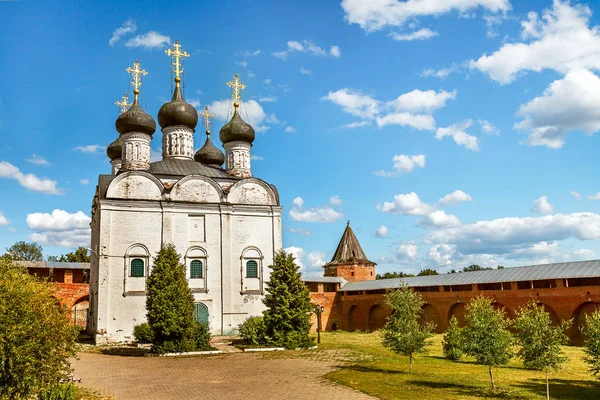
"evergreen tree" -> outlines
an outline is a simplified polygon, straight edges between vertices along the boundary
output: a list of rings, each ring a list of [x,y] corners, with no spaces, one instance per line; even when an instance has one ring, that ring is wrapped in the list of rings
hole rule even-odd
[[[412,372],[414,354],[424,352],[425,348],[428,344],[427,339],[431,337],[435,328],[434,324],[430,322],[422,323],[421,318],[423,311],[422,307],[424,303],[421,296],[418,292],[414,292],[405,284],[404,284],[389,294],[386,299],[386,303],[392,312],[385,325],[382,331],[383,345],[389,348],[396,353],[409,357],[409,371]]]
[[[495,309],[492,305],[492,299],[483,296],[479,296],[471,301],[466,308],[466,314],[465,318],[467,325],[463,330],[465,342],[465,347],[466,353],[474,357],[477,363],[488,366],[492,389],[495,389],[495,385],[493,373],[493,367],[507,364],[511,357],[510,348],[512,344],[512,334],[506,329],[510,324],[505,315],[505,311]]]
[[[310,328],[310,314],[312,310],[308,289],[301,280],[298,266],[295,262],[293,255],[280,250],[275,256],[271,269],[270,281],[266,283],[267,293],[262,301],[268,308],[263,312],[264,318],[265,332],[268,342],[272,345],[293,349],[300,347],[309,347],[314,342],[308,335]]]
[[[168,244],[162,246],[155,259],[153,268],[147,283],[147,298],[146,303],[148,323],[152,329],[154,336],[153,340],[154,350],[158,353],[196,351],[194,312],[194,300],[186,280],[185,266],[180,263],[180,258],[173,244]]]
[[[549,369],[558,369],[560,365],[569,359],[565,357],[560,344],[567,344],[569,339],[564,332],[571,326],[571,320],[562,322],[560,326],[552,326],[551,321],[550,314],[533,301],[520,309],[514,324],[516,331],[516,336],[521,347],[517,354],[523,361],[526,368],[536,370],[545,371],[546,377],[546,383],[547,399],[550,399],[549,394]]]
[[[443,339],[443,353],[445,357],[451,360],[457,361],[463,356],[464,350],[464,342],[462,333],[462,329],[458,325],[458,321],[454,315],[450,320]]]
[[[600,378],[600,307],[595,312],[590,315],[586,315],[586,327],[584,328],[583,333],[586,338],[583,350],[586,355],[584,359],[589,366],[589,368],[593,375]]]

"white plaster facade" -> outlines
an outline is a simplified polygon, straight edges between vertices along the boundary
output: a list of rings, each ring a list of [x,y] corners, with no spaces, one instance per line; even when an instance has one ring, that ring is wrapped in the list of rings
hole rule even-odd
[[[223,170],[216,169],[223,177],[211,177],[201,174],[178,176],[154,174],[151,166],[148,171],[122,171],[115,176],[101,175],[92,210],[92,245],[89,329],[96,339],[96,343],[133,340],[133,327],[146,321],[146,279],[152,271],[153,259],[163,244],[173,243],[187,268],[188,282],[196,302],[207,306],[210,331],[216,335],[230,334],[248,317],[262,314],[264,307],[262,300],[274,255],[282,246],[281,209],[275,189],[261,180],[253,178],[237,179],[229,177]],[[208,172],[214,169],[189,160],[164,160],[156,164],[174,162]],[[132,277],[132,263],[134,259],[144,261],[144,277]],[[191,263],[195,260],[202,262],[202,278],[190,277]],[[257,263],[256,277],[247,277],[246,265],[249,260]]]

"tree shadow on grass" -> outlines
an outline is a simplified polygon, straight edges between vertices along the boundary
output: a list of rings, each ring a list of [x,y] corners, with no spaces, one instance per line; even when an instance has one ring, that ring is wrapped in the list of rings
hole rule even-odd
[[[597,382],[585,380],[574,380],[554,379],[550,378],[550,397],[553,399],[574,400],[591,399],[596,399],[600,398],[600,382]],[[526,382],[515,385],[532,393],[542,396],[546,395],[546,380],[542,378],[540,379],[531,379]]]
[[[363,366],[359,365],[353,365],[349,366],[339,366],[344,369],[349,370],[360,372],[371,373],[397,374],[408,374],[408,371],[403,371],[386,369],[380,368]]]
[[[100,349],[101,354],[110,355],[129,357],[142,357],[146,356],[150,354],[150,350],[146,349],[143,349],[135,347],[112,347]]]
[[[490,388],[486,388],[479,386],[452,383],[448,382],[436,382],[426,381],[412,380],[407,383],[411,384],[437,390],[444,390],[458,394],[471,397],[495,399],[512,399],[516,400],[523,399],[527,399],[528,397],[519,396],[503,388],[493,390]]]

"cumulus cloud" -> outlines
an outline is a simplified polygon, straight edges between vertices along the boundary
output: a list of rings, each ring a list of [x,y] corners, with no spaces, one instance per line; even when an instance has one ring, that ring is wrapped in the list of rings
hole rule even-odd
[[[124,35],[135,32],[138,29],[134,21],[130,19],[123,23],[120,27],[115,30],[112,35],[108,42],[110,46],[114,46]]]
[[[418,246],[411,242],[409,243],[401,243],[394,249],[394,253],[396,257],[396,261],[402,263],[409,262],[413,262],[417,257],[418,250]]]
[[[74,150],[85,153],[97,154],[102,153],[105,149],[106,151],[106,146],[101,145],[97,144],[93,144],[95,145],[75,146]]]
[[[485,54],[476,60],[471,60],[469,64],[472,69],[477,69],[487,74],[494,80],[504,84],[508,83],[529,71],[539,72],[546,69],[551,69],[563,73],[576,69],[600,69],[600,31],[597,26],[593,27],[588,26],[592,11],[588,6],[580,4],[572,5],[567,1],[554,0],[552,7],[544,11],[541,18],[536,12],[530,12],[522,23],[521,42],[505,43],[496,51],[489,55]]]
[[[289,247],[282,249],[284,250],[288,253],[290,253],[294,256],[296,264],[299,266],[301,271],[305,269],[302,258],[303,258],[305,254],[305,250],[302,248],[295,246],[289,246]]]
[[[535,146],[544,146],[554,149],[561,148],[564,144],[564,135],[570,131],[581,131],[588,135],[595,133],[600,129],[600,110],[597,106],[600,102],[600,77],[587,70],[573,70],[564,77],[551,83],[542,95],[521,106],[517,114],[523,116],[523,120],[515,124],[515,129],[525,130],[528,134],[525,144]]]
[[[35,232],[30,235],[30,240],[36,241],[45,245],[67,247],[73,248],[81,246],[88,247],[90,244],[90,230],[89,225],[92,219],[81,211],[72,214],[64,210],[56,209],[49,213],[35,213],[27,215],[26,222],[29,228]]]
[[[341,57],[341,51],[339,47],[340,46],[331,46],[329,52],[332,57],[337,58]]]
[[[465,202],[472,201],[472,197],[468,194],[460,190],[456,190],[451,193],[446,195],[438,200],[438,203],[443,206],[454,205],[460,204],[461,202]]]
[[[456,99],[456,90],[449,92],[442,90],[438,92],[431,90],[424,91],[416,89],[410,92],[401,95],[396,99],[389,103],[391,107],[398,111],[423,112],[430,112],[436,109],[444,107],[447,101]]]
[[[293,203],[296,207],[301,208],[303,207],[304,201],[301,197],[297,196],[299,197],[297,197],[293,199]]]
[[[240,109],[240,114],[248,123],[252,125],[257,132],[263,132],[270,128],[268,126],[263,124],[263,122],[267,122],[267,115],[261,105],[253,99],[246,102],[243,102]],[[216,101],[209,105],[209,108],[217,120],[225,121],[229,120],[233,114],[233,107],[230,98]]]
[[[500,132],[498,128],[497,128],[489,122],[487,120],[479,119],[478,122],[480,125],[482,130],[485,134],[492,135],[498,135]]]
[[[287,127],[283,130],[287,133],[292,133],[296,132],[296,130],[293,126],[289,125],[290,126],[285,126]]]
[[[342,200],[339,196],[331,196],[329,200],[329,204],[334,206],[338,206],[342,205],[343,201]]]
[[[385,225],[381,225],[376,231],[375,233],[375,237],[382,238],[384,238],[388,236],[388,229]]]
[[[460,146],[466,147],[468,149],[476,152],[479,151],[478,138],[472,135],[467,134],[466,130],[472,125],[473,121],[469,119],[462,122],[445,127],[441,127],[437,129],[435,137],[439,140],[441,140],[445,137],[452,137],[456,144]]]
[[[495,267],[499,264],[494,255],[488,254],[463,254],[457,250],[457,246],[446,244],[440,244],[431,247],[426,256],[426,262],[428,266],[435,269],[439,269],[443,272],[446,272],[453,268],[457,269],[461,269],[465,266],[476,264],[485,267]]]
[[[266,95],[268,96],[263,96],[258,98],[259,102],[275,102],[277,101],[277,97],[270,95]]]
[[[39,156],[35,154],[33,154],[33,155],[25,160],[28,162],[36,165],[43,166],[49,166],[52,164],[43,157]]]
[[[394,202],[384,202],[383,205],[377,204],[377,211],[393,214],[410,215],[424,215],[434,210],[433,207],[421,201],[419,197],[416,193],[412,192],[407,194],[399,194],[394,196]]]
[[[358,0],[343,0],[341,5],[345,13],[345,21],[350,24],[358,24],[364,31],[369,32],[380,30],[386,27],[396,27],[405,25],[409,21],[420,17],[437,16],[453,12],[466,13],[480,7],[491,13],[504,12],[512,9],[508,0],[413,0],[409,1],[389,0],[368,1]]]
[[[429,227],[440,228],[460,226],[462,224],[459,218],[451,214],[447,214],[441,210],[431,211],[426,217],[419,221],[420,224]]]
[[[334,92],[329,92],[326,96],[322,97],[323,100],[327,100],[341,107],[343,111],[356,116],[364,118],[372,118],[381,111],[380,102],[372,97],[352,89],[345,88]]]
[[[341,212],[337,211],[330,207],[321,206],[323,207],[319,207],[308,209],[291,209],[289,213],[291,218],[295,221],[306,222],[327,223],[331,223],[343,218],[343,214]]]
[[[548,202],[547,197],[548,196],[541,196],[541,197],[537,199],[533,202],[533,206],[531,210],[531,211],[539,213],[544,215],[551,214],[554,212],[554,206],[550,203]]]
[[[600,192],[595,193],[597,194],[592,195],[588,195],[587,198],[589,200],[600,200]]]
[[[309,54],[315,56],[323,56],[330,55],[331,57],[338,58],[341,56],[341,52],[338,46],[331,46],[329,52],[319,46],[308,40],[304,40],[301,42],[292,40],[287,42],[287,49],[279,51],[273,52],[272,55],[280,59],[284,60],[288,58],[291,54],[298,53],[304,53]]]
[[[416,167],[423,168],[425,165],[425,155],[396,155],[392,158],[394,171],[388,171],[382,170],[375,172],[375,175],[385,177],[397,176],[399,174],[413,171]]]
[[[57,182],[53,180],[38,177],[32,173],[26,174],[22,173],[16,166],[4,161],[0,161],[0,178],[6,178],[16,180],[20,185],[28,190],[57,195],[63,194],[62,190],[57,188]]]
[[[5,217],[1,211],[0,212],[0,226],[10,225],[10,221]]]
[[[432,38],[438,35],[438,33],[428,28],[424,28],[419,30],[411,32],[407,34],[401,34],[393,31],[390,35],[394,40],[399,41],[405,41],[424,40]]]
[[[149,31],[148,33],[141,35],[135,37],[128,40],[124,45],[130,48],[142,48],[148,50],[156,49],[160,49],[169,45],[170,45],[171,41],[170,37],[166,36],[154,31]]]
[[[190,98],[186,100],[187,103],[191,105],[195,108],[199,108],[201,106],[201,102],[200,102],[199,98]]]
[[[316,252],[312,252],[308,253],[307,258],[308,261],[311,267],[321,267],[328,262],[325,259],[325,253],[317,251]]]

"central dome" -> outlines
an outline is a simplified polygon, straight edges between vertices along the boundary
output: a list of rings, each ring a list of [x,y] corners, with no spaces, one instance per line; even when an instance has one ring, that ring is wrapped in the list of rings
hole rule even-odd
[[[192,129],[196,127],[198,120],[198,114],[193,106],[185,102],[181,93],[179,86],[177,85],[174,92],[172,100],[161,107],[158,114],[158,121],[161,127],[162,128],[181,125],[186,126]]]

